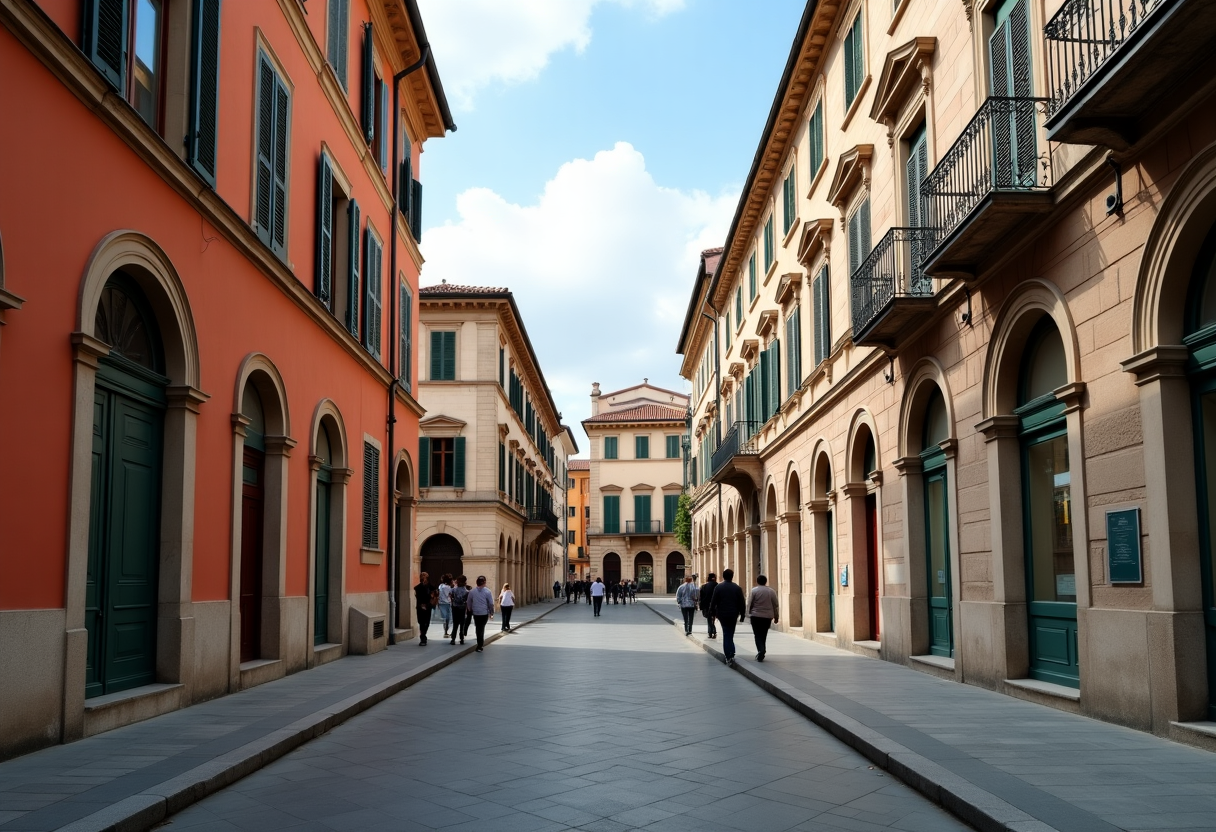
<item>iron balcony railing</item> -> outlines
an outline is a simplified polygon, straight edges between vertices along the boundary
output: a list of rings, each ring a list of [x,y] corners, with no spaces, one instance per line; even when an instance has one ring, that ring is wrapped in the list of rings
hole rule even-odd
[[[1078,91],[1118,50],[1144,22],[1148,16],[1167,0],[1067,0],[1044,29],[1048,51],[1048,74],[1051,96],[1048,106],[1048,117],[1059,111]]]
[[[934,293],[933,279],[922,271],[921,265],[925,257],[936,245],[936,230],[931,228],[891,228],[851,276],[851,303],[853,330],[855,339],[877,318],[895,297],[931,297]]]
[[[924,182],[926,225],[937,230],[939,244],[964,222],[975,208],[993,192],[1031,192],[1047,190],[1051,185],[1050,157],[1039,135],[1049,99],[989,97]]]
[[[559,532],[559,527],[557,515],[552,510],[537,506],[533,506],[527,509],[527,523],[544,523],[547,528],[554,532]]]
[[[714,452],[711,459],[711,477],[715,475],[734,457],[738,455],[757,455],[759,451],[755,437],[763,423],[758,421],[739,421],[734,423],[723,438]]]
[[[653,521],[626,521],[626,534],[659,534],[661,531],[662,522],[655,520]]]

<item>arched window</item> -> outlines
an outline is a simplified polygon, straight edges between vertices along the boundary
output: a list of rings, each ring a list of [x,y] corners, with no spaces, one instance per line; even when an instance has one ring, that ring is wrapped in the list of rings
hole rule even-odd
[[[159,337],[151,310],[135,282],[122,272],[116,272],[104,286],[96,312],[94,329],[96,337],[111,347],[111,356],[118,356],[153,372],[162,373],[165,367]]]

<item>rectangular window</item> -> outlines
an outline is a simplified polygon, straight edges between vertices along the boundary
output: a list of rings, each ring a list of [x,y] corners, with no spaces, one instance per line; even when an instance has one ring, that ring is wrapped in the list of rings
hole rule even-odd
[[[572,478],[568,478],[568,488],[571,489],[575,487],[575,480]],[[572,511],[573,513],[573,508]]]
[[[412,295],[403,273],[399,277],[400,292],[399,307],[400,323],[399,344],[400,354],[399,377],[405,392],[412,392],[412,338],[413,334]]]
[[[733,329],[731,325],[731,312],[728,310],[725,317],[725,349],[729,351],[731,344],[731,336]]]
[[[870,206],[868,196],[854,211],[848,220],[849,274],[853,274],[870,253],[872,247],[871,241]]]
[[[862,16],[859,10],[844,40],[845,86],[845,103],[847,112],[851,107],[859,92],[864,78],[864,58],[862,40]]]
[[[809,120],[808,131],[809,157],[809,176],[813,182],[824,160],[823,104],[821,99],[816,105]]]
[[[788,234],[796,219],[797,208],[796,191],[796,166],[792,165],[783,183],[783,236]]]
[[[635,459],[649,459],[649,436],[635,436]]]
[[[644,494],[642,495],[634,495],[634,508],[635,532],[640,533],[649,532],[651,529],[651,494]]]
[[[430,337],[430,380],[455,381],[456,373],[456,331],[432,331]]]
[[[499,446],[498,463],[498,492],[506,492],[506,480],[507,476],[506,461],[506,448],[504,443],[500,442]]]
[[[376,104],[377,98],[374,42],[373,25],[369,22],[364,24],[364,29],[360,89],[360,121],[366,143],[373,148],[376,135]]]
[[[424,484],[428,487],[464,487],[464,455],[465,437],[431,437],[429,441],[429,480]]]
[[[220,26],[220,0],[195,0],[191,28],[191,74],[189,96],[189,124],[187,136],[187,161],[204,180],[214,188],[216,183],[217,164]]]
[[[375,445],[364,441],[363,454],[364,469],[363,478],[362,547],[370,549],[378,548],[379,538],[379,467],[380,451]]]
[[[741,286],[737,288],[736,295],[735,309],[736,313],[736,327],[741,327],[743,322],[743,292]]]
[[[576,532],[572,530],[567,532],[567,538],[568,544],[574,545],[576,541]]]
[[[260,53],[259,60],[257,98],[256,185],[254,227],[260,239],[282,258],[286,258],[287,192],[290,115],[290,97],[286,86],[265,54]]]
[[[785,337],[787,356],[787,396],[793,394],[802,384],[800,307],[796,306],[786,321]]]
[[[374,234],[369,223],[365,231],[363,280],[365,291],[363,307],[364,314],[363,327],[363,346],[378,360],[381,354],[382,284],[383,246]]]
[[[754,299],[757,293],[757,272],[756,255],[754,251],[749,258],[748,266],[749,286],[749,300]]]
[[[606,534],[616,534],[620,533],[620,499],[619,495],[607,495],[603,497],[603,507],[604,511],[603,522],[603,532]]]
[[[678,510],[679,494],[664,494],[664,520],[663,531],[667,533],[674,533],[675,518]]]
[[[618,437],[609,437],[604,437],[603,443],[604,459],[618,459]]]
[[[673,459],[680,457],[680,436],[666,436],[666,458]]]
[[[571,519],[576,517],[576,508],[572,506],[568,508],[568,515]]]
[[[505,348],[500,347],[499,352],[498,375],[500,387],[506,390],[505,375]]]
[[[763,233],[764,259],[764,270],[767,275],[773,263],[775,256],[774,221],[773,216],[770,215],[764,226]]]
[[[327,27],[327,60],[333,69],[340,84],[345,91],[348,87],[348,46],[350,35],[349,12],[349,0],[329,0]]]
[[[333,306],[333,290],[335,227],[334,181],[332,167],[327,155],[323,151],[319,157],[316,223],[316,260],[314,280],[314,292],[323,305],[332,310]]]
[[[814,357],[816,366],[823,362],[831,352],[829,289],[829,268],[825,265],[813,283],[813,291]]]

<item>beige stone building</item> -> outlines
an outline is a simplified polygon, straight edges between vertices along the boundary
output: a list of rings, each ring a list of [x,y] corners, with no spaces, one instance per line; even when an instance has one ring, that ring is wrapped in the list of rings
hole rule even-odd
[[[1015,0],[954,2],[808,2],[723,251],[704,256],[678,347],[693,390],[694,570],[738,569],[747,583],[764,570],[790,610],[781,626],[804,636],[948,678],[1197,743],[1216,737],[1216,606],[1213,545],[1216,480],[1216,113],[1211,76],[1197,65],[1216,28],[1210,3],[1127,0]]]
[[[566,460],[578,450],[570,429],[562,425],[513,296],[508,289],[444,284],[420,288],[419,400],[428,412],[420,424],[417,551],[413,575],[425,570],[434,582],[444,573],[486,576],[495,593],[508,581],[522,604],[552,597],[552,583],[563,575]]]
[[[590,516],[590,459],[569,459],[568,464],[567,497],[567,547],[568,579],[573,580],[584,579],[589,575],[590,563],[587,533]]]
[[[683,485],[683,455],[681,439],[686,433],[688,396],[645,383],[602,395],[598,383],[592,385],[590,417],[582,422],[590,443],[590,518],[587,530],[590,578],[601,577],[610,584],[624,579],[637,581],[639,593],[673,593],[688,565],[688,552],[676,542],[674,531],[676,508]]]

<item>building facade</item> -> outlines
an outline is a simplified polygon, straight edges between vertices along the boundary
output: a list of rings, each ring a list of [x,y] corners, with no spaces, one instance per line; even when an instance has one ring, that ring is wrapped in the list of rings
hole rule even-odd
[[[683,454],[681,438],[686,432],[688,396],[644,383],[601,395],[598,382],[592,385],[590,417],[582,422],[590,443],[590,518],[587,530],[590,578],[600,577],[610,584],[625,580],[637,580],[639,593],[674,593],[688,566],[688,552],[676,542],[674,528],[679,496],[683,489]]]
[[[427,571],[434,586],[442,574],[484,576],[496,594],[509,581],[521,604],[552,598],[552,583],[564,580],[567,458],[578,450],[569,428],[562,424],[512,294],[508,289],[441,284],[420,289],[420,360],[427,371],[419,382],[419,399],[428,412],[420,427],[416,574]]]
[[[694,391],[694,569],[703,572],[733,565],[747,583],[765,571],[790,611],[781,626],[804,636],[943,676],[1175,738],[1206,742],[1202,721],[1216,718],[1216,581],[1212,569],[1214,473],[1209,296],[1216,253],[1216,108],[1199,57],[1216,27],[1216,16],[1201,2],[1010,0],[955,3],[854,1],[838,4],[808,2],[720,260],[696,279],[678,349]]]
[[[568,464],[567,493],[567,576],[569,580],[585,580],[589,574],[590,560],[587,533],[590,517],[590,461],[586,459],[569,459]]]
[[[423,142],[454,128],[414,0],[330,0],[311,4],[206,0],[16,0],[0,4],[0,73],[19,81],[5,97],[6,123],[41,126],[0,133],[0,317],[0,424],[8,472],[0,488],[0,757],[82,737],[383,645],[395,626],[410,627],[409,609],[392,621],[399,541],[411,542],[418,418],[411,322],[416,320],[421,194],[416,172]]]

